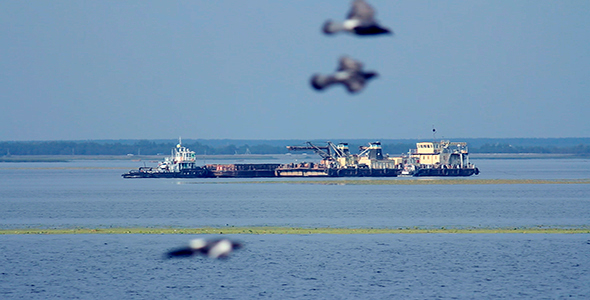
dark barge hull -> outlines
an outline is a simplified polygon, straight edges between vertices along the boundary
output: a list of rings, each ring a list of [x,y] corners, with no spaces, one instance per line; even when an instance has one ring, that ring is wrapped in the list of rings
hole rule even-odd
[[[206,169],[199,167],[196,168],[186,169],[177,172],[161,171],[155,170],[152,168],[140,168],[137,170],[132,170],[129,172],[121,175],[124,178],[203,178],[212,177],[211,173]]]
[[[303,167],[283,168],[278,168],[276,172],[278,177],[396,177],[401,173],[402,169],[380,169],[358,168],[343,168],[339,169],[333,168],[321,168],[313,167],[307,168]]]
[[[326,168],[302,167],[290,167],[284,168],[278,168],[275,173],[277,177],[330,177],[335,176],[335,170]]]
[[[227,165],[208,165],[204,167],[211,173],[211,177],[226,178],[245,178],[268,177],[277,177],[275,170],[282,164],[229,164]]]
[[[121,175],[125,178],[235,178],[279,177],[395,177],[401,174],[402,169],[381,169],[359,168],[343,168],[339,169],[333,168],[303,167],[286,167],[280,164],[230,164],[226,165],[207,165],[203,167],[199,167],[184,169],[178,172],[169,172],[143,167]],[[479,174],[478,168],[457,168],[453,169],[437,168],[422,168],[415,171],[412,175],[416,177],[438,176],[441,177],[465,177]]]
[[[478,168],[457,168],[453,169],[437,168],[420,168],[412,175],[418,177],[434,176],[453,177],[465,177],[473,175],[478,175],[479,173]]]
[[[359,168],[344,168],[342,169],[337,169],[335,173],[335,177],[396,177],[401,173],[402,169],[381,169]]]

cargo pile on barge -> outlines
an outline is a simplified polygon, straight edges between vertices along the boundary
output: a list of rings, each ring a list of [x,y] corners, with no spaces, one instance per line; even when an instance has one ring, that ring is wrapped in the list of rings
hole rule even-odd
[[[383,154],[381,143],[376,142],[360,147],[360,154],[351,154],[347,143],[334,144],[328,141],[326,146],[318,146],[308,142],[303,146],[287,146],[289,151],[306,150],[312,150],[322,158],[320,162],[307,162],[283,164],[211,164],[200,167],[196,165],[195,153],[179,143],[169,156],[155,168],[149,167],[143,167],[121,175],[125,178],[219,178],[285,177],[385,177],[408,176],[469,176],[479,174],[479,169],[469,161],[467,144],[460,142],[442,141],[438,142],[423,142],[417,143],[417,147],[400,156],[392,157]]]

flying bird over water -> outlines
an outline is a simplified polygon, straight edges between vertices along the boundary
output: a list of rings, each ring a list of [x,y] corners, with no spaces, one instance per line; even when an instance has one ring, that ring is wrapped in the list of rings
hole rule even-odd
[[[349,93],[356,93],[363,89],[369,79],[378,76],[378,73],[371,71],[363,72],[363,64],[346,56],[342,56],[339,61],[339,66],[335,74],[329,75],[316,74],[311,77],[311,86],[317,90],[322,90],[334,84],[343,84],[347,89]]]
[[[188,247],[179,248],[175,250],[168,252],[166,256],[167,258],[184,257],[189,257],[195,255],[202,255],[207,256],[211,258],[227,258],[234,249],[238,249],[242,247],[241,243],[225,239],[207,240],[200,238],[191,240]]]
[[[354,0],[350,11],[348,14],[347,18],[344,22],[340,23],[329,20],[324,23],[323,30],[324,34],[333,34],[339,32],[344,31],[359,35],[393,34],[393,32],[389,29],[380,25],[374,18],[375,12],[371,6],[363,0]]]

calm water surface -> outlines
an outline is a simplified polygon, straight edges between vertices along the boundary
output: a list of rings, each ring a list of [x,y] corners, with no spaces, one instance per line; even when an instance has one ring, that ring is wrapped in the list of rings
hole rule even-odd
[[[349,299],[365,298],[380,299],[402,298],[419,299],[444,298],[476,299],[487,298],[532,299],[589,298],[590,236],[586,234],[462,234],[386,235],[234,235],[247,246],[226,261],[204,259],[164,260],[162,254],[185,243],[195,236],[172,235],[67,235],[45,236],[11,235],[0,236],[0,299],[150,299],[213,298],[236,299],[268,298]],[[68,163],[0,163],[0,228],[53,228],[131,226],[166,227],[228,226],[375,227],[519,227],[523,226],[588,227],[590,223],[590,184],[486,185],[407,185],[378,186],[223,183],[249,180],[213,179],[123,179],[119,175],[144,163],[124,161],[77,161]],[[473,160],[483,172],[472,179],[590,179],[590,161],[582,159],[546,160],[498,160]]]
[[[124,179],[119,174],[141,163],[124,161],[81,161],[72,163],[18,164],[0,165],[0,228],[49,227],[53,228],[131,226],[179,227],[220,226],[382,227],[476,227],[541,226],[578,227],[590,224],[590,184],[464,185],[384,185],[380,186],[344,185],[258,184],[241,183],[219,184],[224,182],[249,181],[242,179]],[[469,178],[548,179],[579,179],[590,178],[590,160],[542,160],[484,160],[479,164],[483,174]],[[281,179],[262,179],[270,181],[286,181]]]
[[[68,235],[46,236],[2,236],[1,250],[0,297],[4,299],[282,299],[522,299],[588,299],[590,295],[590,255],[589,235],[543,234],[409,234],[383,234],[379,235],[248,235],[230,236],[243,242],[246,246],[225,261],[203,258],[164,260],[161,255],[167,250],[185,244],[190,236],[174,235]]]

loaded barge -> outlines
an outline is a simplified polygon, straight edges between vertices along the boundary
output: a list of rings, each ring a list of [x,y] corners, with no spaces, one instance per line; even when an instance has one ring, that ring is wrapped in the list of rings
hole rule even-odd
[[[322,176],[337,177],[384,177],[407,176],[469,176],[479,174],[479,169],[469,162],[467,144],[462,142],[439,141],[441,142],[418,142],[416,149],[412,149],[406,154],[394,158],[383,154],[380,142],[369,143],[369,146],[360,147],[360,154],[351,154],[347,143],[341,143],[337,145],[327,141],[327,146],[317,146],[309,142],[304,146],[288,146],[288,150],[313,150],[323,158],[319,164],[305,163],[281,165],[276,171],[277,176],[310,177]]]
[[[380,142],[370,143],[368,147],[361,147],[361,151],[358,155],[350,153],[349,147],[347,143],[341,143],[337,145],[327,141],[327,146],[317,146],[308,141],[306,146],[288,146],[287,149],[292,151],[303,150],[312,150],[322,157],[322,159],[319,164],[311,163],[305,163],[281,165],[276,171],[278,177],[314,177],[318,176],[341,177],[394,177],[399,175],[401,171],[400,166],[401,160],[392,159],[383,155]]]
[[[241,178],[264,177],[381,177],[414,176],[418,177],[429,176],[469,176],[479,174],[479,169],[469,161],[467,144],[447,141],[438,142],[421,142],[416,144],[416,149],[412,149],[406,154],[395,157],[384,156],[380,142],[369,143],[369,146],[361,146],[359,154],[351,154],[347,143],[334,144],[328,141],[326,146],[318,146],[308,142],[303,146],[287,146],[289,151],[306,150],[312,150],[322,158],[320,162],[309,162],[282,164],[211,164],[203,166],[196,166],[195,153],[179,143],[173,151],[171,156],[167,158],[156,167],[143,167],[121,175],[125,178]]]
[[[211,176],[208,177],[227,178],[241,178],[264,177],[275,177],[275,171],[281,164],[213,164],[211,165],[206,165],[205,167],[209,172]]]

